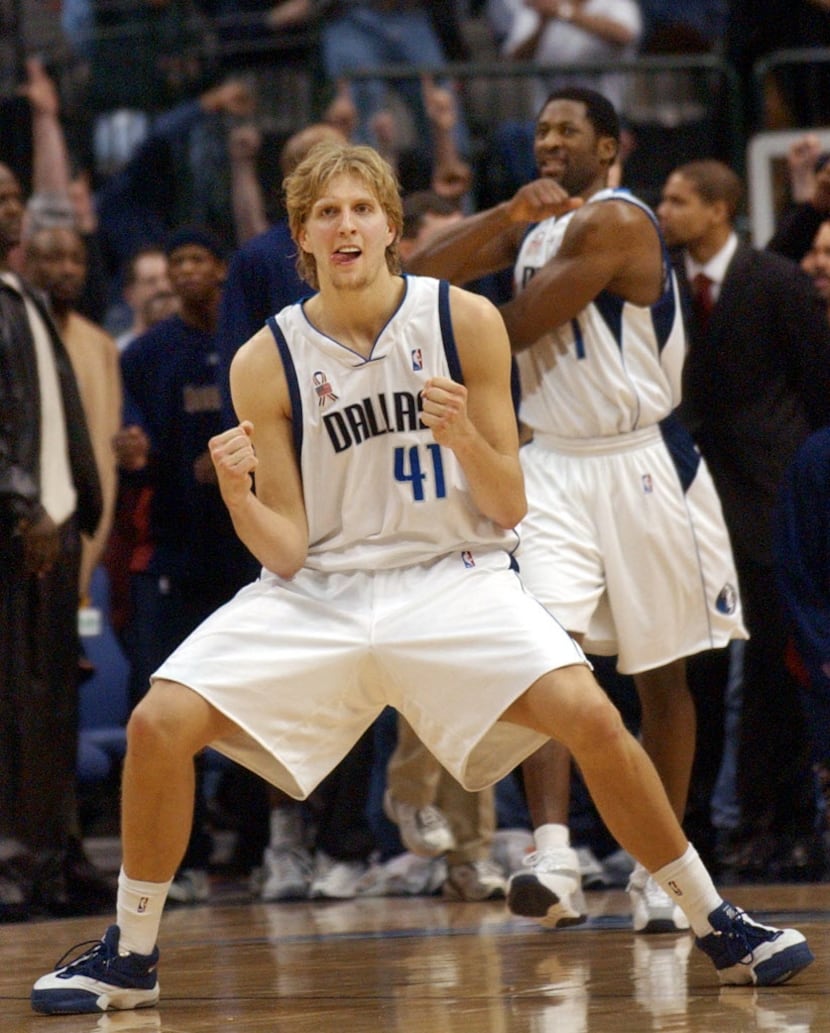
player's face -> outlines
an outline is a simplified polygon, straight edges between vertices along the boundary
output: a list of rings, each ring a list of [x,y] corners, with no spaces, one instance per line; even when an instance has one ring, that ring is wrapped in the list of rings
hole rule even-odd
[[[300,247],[314,257],[321,289],[327,283],[339,289],[359,289],[373,282],[386,267],[386,249],[394,241],[395,231],[378,199],[361,178],[347,174],[340,174],[331,178],[314,204],[299,235]]]
[[[801,262],[802,267],[812,278],[818,292],[826,302],[830,303],[830,223],[825,222],[819,228],[810,250]]]
[[[23,213],[24,209],[21,188],[18,181],[8,168],[0,164],[0,255],[4,255],[19,243],[21,238]]]
[[[603,177],[616,152],[616,142],[610,137],[598,135],[586,115],[585,106],[582,102],[559,99],[550,102],[544,107],[536,122],[534,138],[534,156],[540,176],[555,179],[572,197],[581,194]]]
[[[717,221],[716,206],[705,201],[696,190],[694,184],[678,173],[673,173],[668,179],[662,191],[662,198],[656,212],[668,246],[689,246],[705,238],[711,228]]]

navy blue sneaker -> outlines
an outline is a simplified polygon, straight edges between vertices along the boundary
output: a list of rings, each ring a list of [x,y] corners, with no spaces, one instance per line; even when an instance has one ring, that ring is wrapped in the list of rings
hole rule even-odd
[[[721,984],[770,986],[785,982],[812,962],[814,957],[803,935],[795,929],[777,929],[756,923],[742,911],[725,902],[710,914],[708,919],[714,931],[695,940],[697,944],[714,962]]]
[[[148,956],[134,954],[120,955],[118,951],[120,932],[118,925],[111,925],[101,941],[91,941],[74,947],[58,962],[54,971],[37,980],[30,995],[33,1011],[48,1014],[67,1014],[105,1012],[109,1010],[125,1010],[154,1006],[159,1001],[159,986],[156,972],[159,955],[157,946]],[[71,962],[64,964],[68,953],[90,945],[95,944]]]

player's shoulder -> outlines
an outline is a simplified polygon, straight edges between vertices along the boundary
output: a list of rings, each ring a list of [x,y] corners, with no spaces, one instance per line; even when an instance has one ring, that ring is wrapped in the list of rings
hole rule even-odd
[[[233,363],[238,372],[250,372],[255,374],[270,367],[277,361],[278,351],[273,334],[269,326],[265,325],[248,339],[238,350],[234,356]]]
[[[486,296],[462,287],[449,285],[449,302],[454,326],[458,325],[458,320],[471,320],[473,324],[476,320],[493,321],[501,319],[497,307]]]
[[[609,188],[601,191],[575,212],[573,218],[590,218],[618,223],[653,224],[655,217],[648,205],[626,189],[613,189]]]
[[[645,204],[627,191],[602,191],[587,203],[570,214],[566,234],[570,246],[580,241],[587,248],[596,248],[604,243],[617,248],[640,242],[646,234],[650,243],[653,238],[656,224],[654,216]]]

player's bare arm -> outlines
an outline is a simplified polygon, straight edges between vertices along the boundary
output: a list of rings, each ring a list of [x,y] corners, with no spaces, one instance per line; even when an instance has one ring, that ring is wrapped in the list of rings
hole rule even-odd
[[[231,391],[235,409],[240,417],[240,425],[210,439],[210,450],[222,495],[231,516],[237,535],[265,568],[284,578],[291,578],[304,564],[308,546],[308,533],[301,481],[294,449],[289,395],[281,361],[269,330],[263,328],[237,353],[231,366]],[[256,478],[256,495],[253,490],[252,473]]]
[[[581,205],[582,199],[569,197],[562,187],[551,179],[539,179],[523,186],[511,199],[484,211],[477,213],[439,231],[407,261],[407,272],[443,278],[460,285],[511,266],[527,225],[553,215],[559,215]]]
[[[545,334],[573,318],[605,289],[636,305],[651,305],[660,295],[662,280],[662,254],[656,229],[646,213],[630,202],[613,200],[587,205],[574,215],[557,254],[540,269],[518,295],[500,308],[514,352],[527,348]]]
[[[504,325],[495,307],[482,297],[454,288],[451,292],[452,321],[465,383],[459,384],[447,378],[433,378],[424,386],[422,421],[430,427],[437,442],[453,450],[463,469],[475,501],[482,512],[501,527],[513,528],[526,512],[523,477],[518,458],[518,436],[510,392],[510,352]]]

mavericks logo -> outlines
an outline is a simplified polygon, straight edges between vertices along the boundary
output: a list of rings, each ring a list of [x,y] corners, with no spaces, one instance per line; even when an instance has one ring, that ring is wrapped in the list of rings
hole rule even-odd
[[[730,614],[734,613],[737,607],[738,597],[736,587],[729,583],[726,583],[718,594],[715,605],[718,612],[725,614]]]

